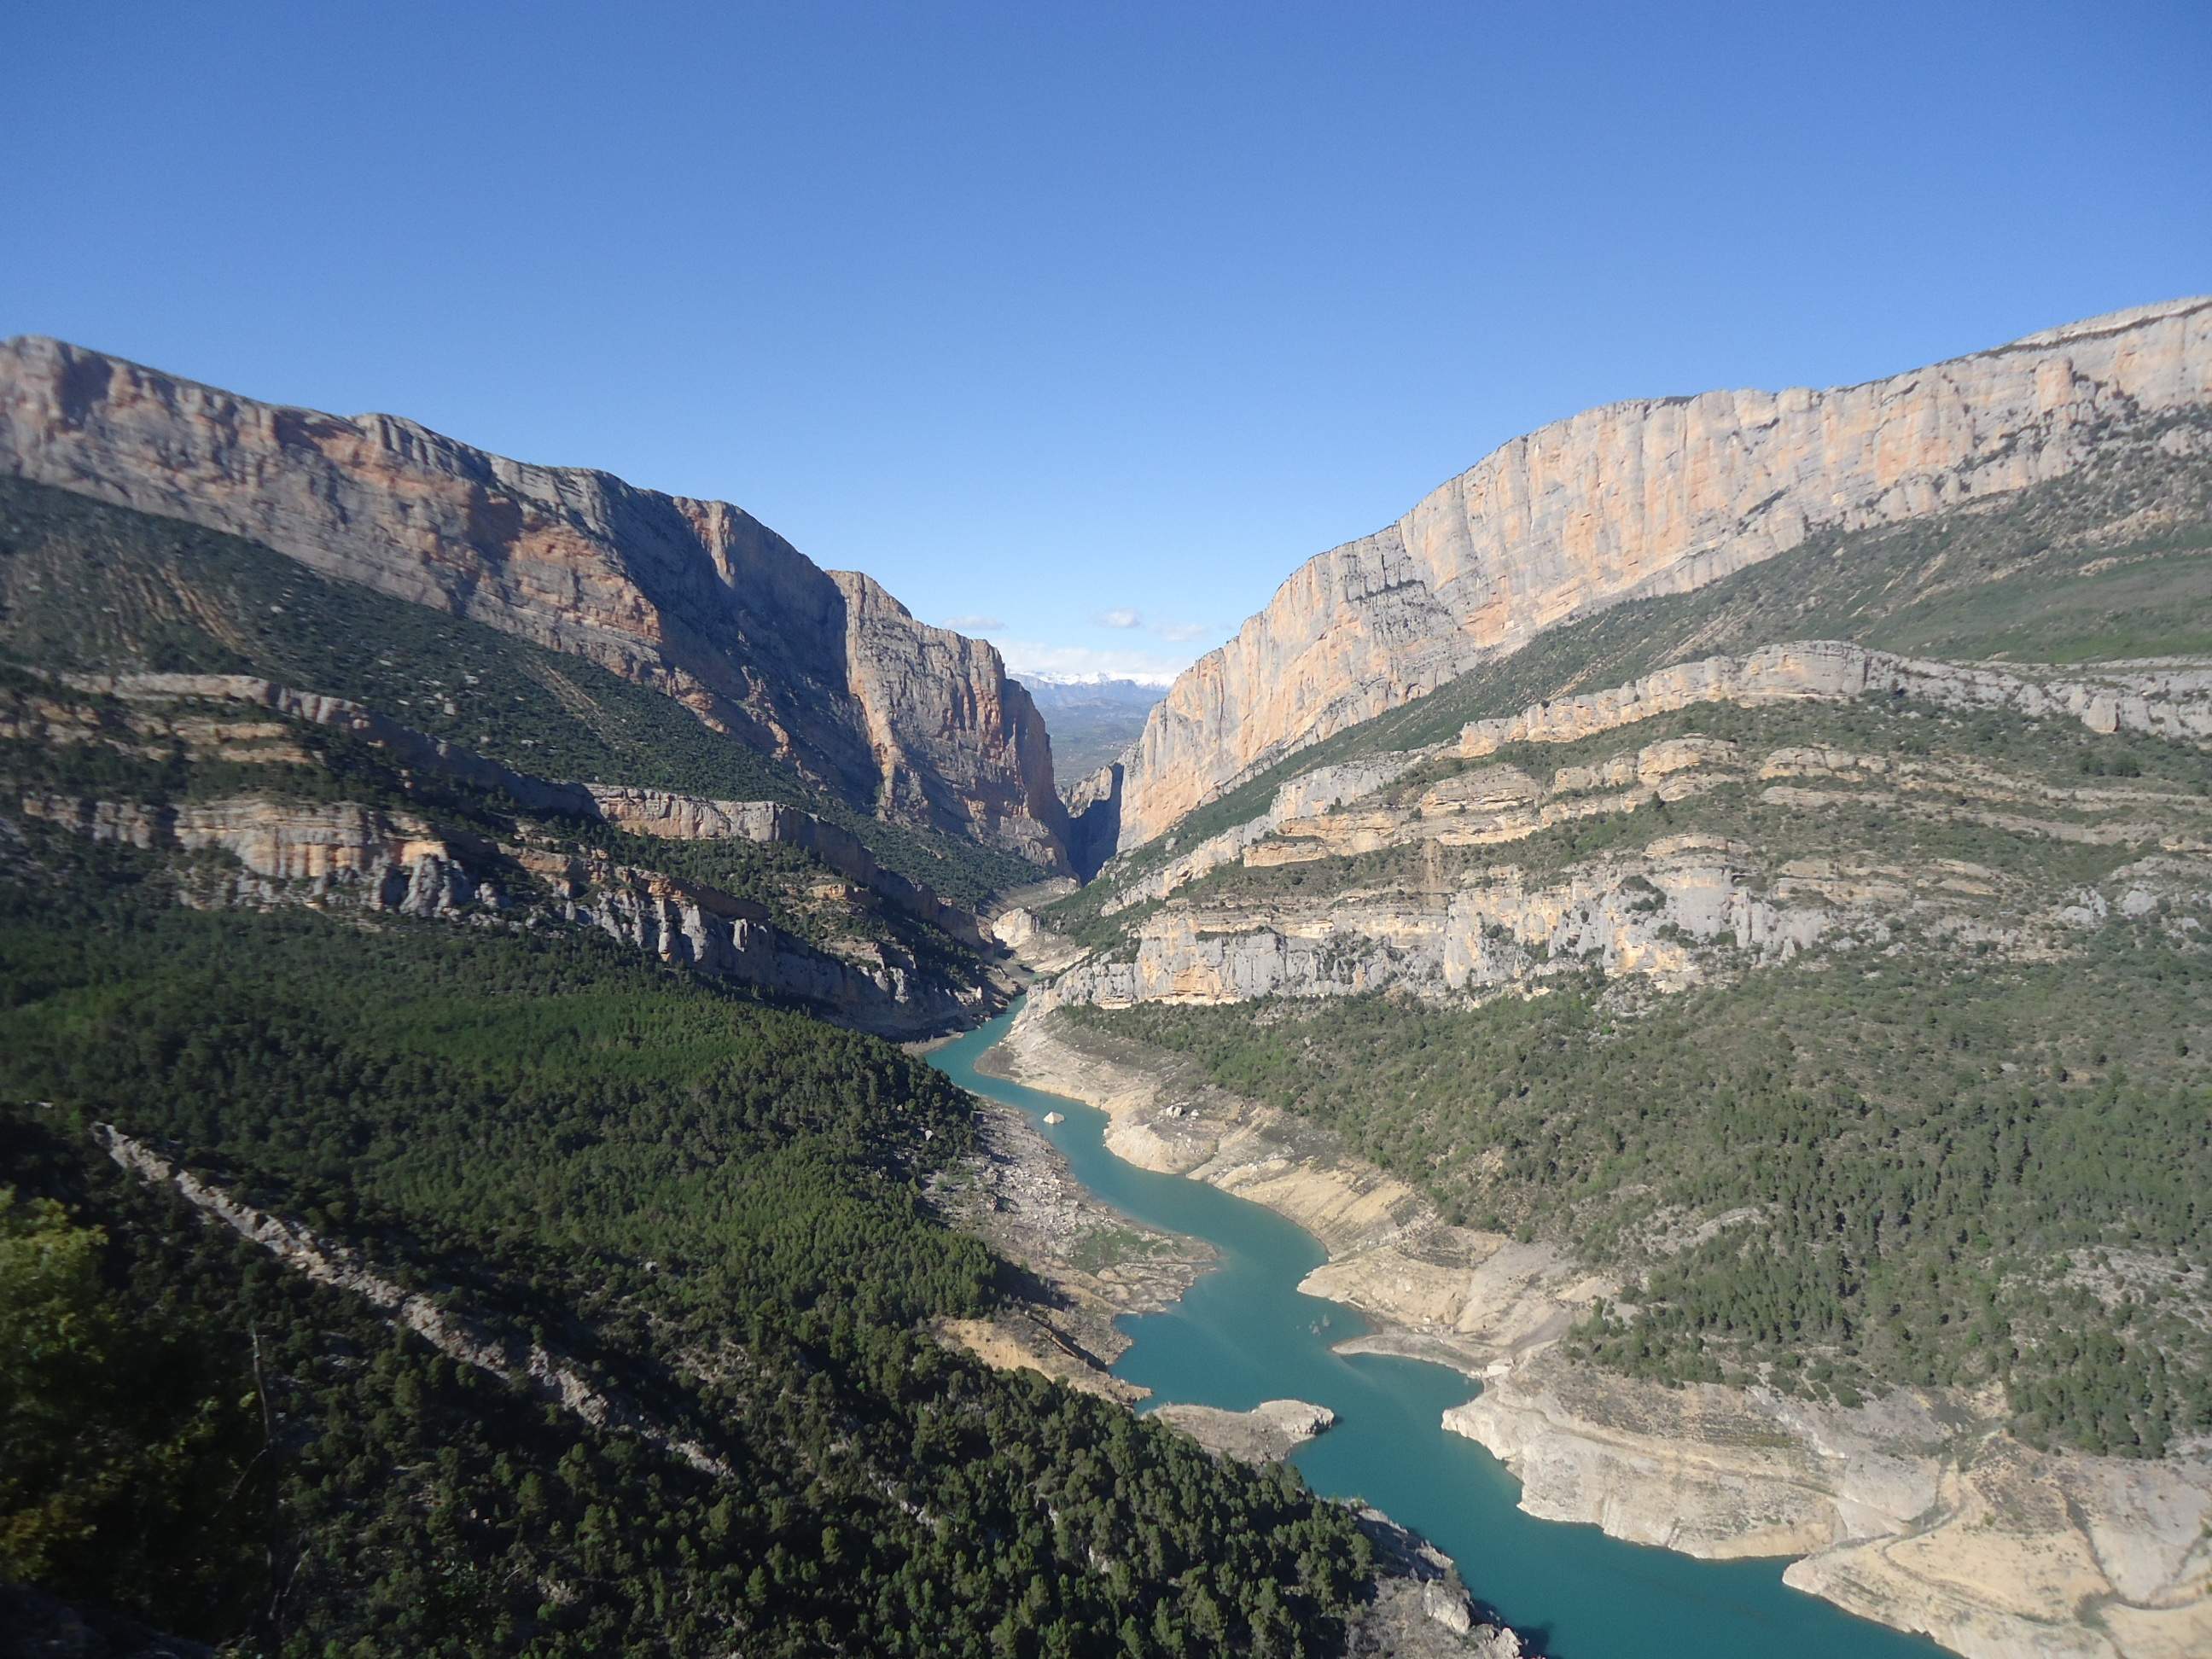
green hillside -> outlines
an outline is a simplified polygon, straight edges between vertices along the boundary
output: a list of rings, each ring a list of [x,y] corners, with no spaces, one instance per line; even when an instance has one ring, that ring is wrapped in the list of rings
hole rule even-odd
[[[7,1469],[0,1477],[0,1574],[118,1608],[176,1632],[281,1654],[416,1652],[1316,1652],[1332,1650],[1369,1568],[1348,1513],[1314,1500],[1286,1468],[1251,1474],[1117,1407],[952,1356],[922,1326],[998,1304],[1012,1277],[981,1243],[947,1232],[923,1199],[927,1181],[974,1150],[970,1100],[890,1046],[750,1004],[584,937],[179,908],[153,860],[27,826],[9,842],[0,901],[0,1155],[16,1193],[0,1219],[0,1316],[8,1341]],[[649,1423],[695,1441],[731,1473],[704,1472],[620,1426],[595,1425],[398,1331],[364,1297],[318,1285],[102,1158],[88,1132],[108,1121],[234,1194],[348,1248],[489,1340],[544,1345]]]

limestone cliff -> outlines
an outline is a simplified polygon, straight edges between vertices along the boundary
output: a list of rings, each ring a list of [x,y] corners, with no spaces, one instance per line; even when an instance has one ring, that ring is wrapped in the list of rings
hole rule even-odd
[[[2212,402],[2212,300],[2200,297],[2099,318],[1908,374],[1831,391],[1730,392],[1607,404],[1516,439],[1435,491],[1389,527],[1310,560],[1236,635],[1181,676],[1123,761],[1115,844],[1126,850],[1158,836],[1195,807],[1285,754],[1416,697],[1556,624],[1628,599],[1692,590],[1793,548],[1817,530],[1869,528],[2035,485],[2079,469],[2114,429]]]
[[[394,416],[344,417],[264,404],[47,338],[21,337],[0,344],[0,471],[254,540],[317,570],[570,653],[681,701],[702,719],[793,765],[852,804],[1063,867],[1066,825],[1042,719],[989,645],[920,623],[866,575],[821,571],[784,539],[732,505],[640,490],[602,471],[532,465],[484,453]]]
[[[913,1036],[971,1024],[1003,1006],[1003,994],[985,974],[963,981],[901,945],[853,933],[817,945],[776,927],[763,904],[702,883],[601,857],[578,857],[444,830],[421,815],[345,802],[313,802],[255,795],[167,805],[32,792],[0,802],[0,826],[11,816],[58,825],[90,839],[199,857],[179,875],[177,896],[199,908],[299,905],[521,928],[558,925],[593,930],[659,960],[803,1002],[839,1022],[888,1036]]]
[[[1396,990],[1445,1000],[1536,989],[1590,969],[1666,991],[1818,949],[1893,948],[1904,937],[2035,957],[2066,951],[2112,914],[2198,915],[2212,902],[2212,811],[2196,787],[2089,781],[2081,771],[1977,759],[1967,718],[2002,717],[2034,754],[2047,721],[2076,728],[2087,759],[2102,738],[2138,734],[2197,755],[2212,735],[2212,664],[2190,659],[2078,668],[1949,664],[1807,640],[1670,667],[1626,684],[1469,724],[1450,742],[1315,768],[1280,786],[1266,810],[1166,862],[1101,883],[1100,915],[1120,936],[1088,954],[1025,931],[1021,950],[1054,974],[1042,1003],[1220,1002]],[[1689,734],[1608,745],[1604,739],[1686,712],[1706,720],[1732,712],[1747,740]],[[1978,859],[1917,854],[1965,838],[1978,840]],[[1576,855],[1583,834],[1626,840],[1595,856]],[[2103,848],[2090,881],[2063,848]]]

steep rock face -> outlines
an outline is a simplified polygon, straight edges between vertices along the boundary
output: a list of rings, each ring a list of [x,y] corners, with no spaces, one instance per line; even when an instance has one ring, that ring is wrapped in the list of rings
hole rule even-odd
[[[1832,640],[1780,643],[1738,658],[1713,658],[1665,669],[1629,684],[1585,696],[1547,701],[1503,719],[1472,722],[1462,731],[1456,751],[1464,757],[1485,756],[1511,742],[1567,743],[1700,702],[1747,707],[1796,700],[1842,701],[1874,693],[1948,708],[2003,709],[2031,718],[2067,717],[2103,734],[2126,730],[2187,742],[2212,738],[2212,664],[2185,659],[2070,671],[2024,665],[1960,665],[1906,658]]]
[[[573,653],[682,701],[702,719],[799,768],[853,803],[1062,866],[1065,825],[1042,720],[990,646],[920,623],[866,576],[821,571],[780,537],[733,506],[639,490],[604,472],[530,465],[470,447],[397,416],[344,417],[258,402],[52,340],[27,337],[0,343],[0,470],[111,502],[251,538],[319,570]]]
[[[1936,709],[1997,709],[2033,719],[2066,718],[2102,734],[2125,731],[2192,743],[2212,739],[2212,662],[2184,658],[2074,670],[2023,665],[1960,665],[1905,657],[1833,640],[1789,641],[1737,657],[1714,657],[1662,670],[1626,684],[1532,705],[1510,716],[1468,723],[1453,743],[1377,754],[1304,772],[1282,784],[1266,810],[1152,870],[1121,877],[1100,908],[1108,916],[1164,898],[1224,866],[1273,864],[1355,853],[1427,838],[1463,846],[1510,841],[1567,817],[1638,803],[1538,803],[1546,796],[1641,784],[1658,799],[1657,779],[1710,766],[1717,756],[1710,745],[1668,744],[1650,749],[1613,775],[1585,778],[1565,768],[1547,790],[1498,772],[1469,775],[1421,797],[1417,811],[1333,811],[1361,802],[1422,765],[1448,757],[1479,760],[1513,744],[1571,744],[1703,703],[1751,708],[1797,702],[1841,702],[1876,694]]]
[[[1152,839],[1195,807],[1279,757],[1433,690],[1486,656],[1516,647],[1553,624],[1627,599],[1691,590],[1795,547],[1815,529],[1870,527],[2040,483],[2074,471],[2113,426],[2212,401],[2212,299],[2192,299],[2100,318],[1899,376],[1829,391],[1729,392],[1605,405],[1513,441],[1431,495],[1388,529],[1322,554],[1298,569],[1235,637],[1181,676],[1127,757],[1115,844],[1123,850]]]

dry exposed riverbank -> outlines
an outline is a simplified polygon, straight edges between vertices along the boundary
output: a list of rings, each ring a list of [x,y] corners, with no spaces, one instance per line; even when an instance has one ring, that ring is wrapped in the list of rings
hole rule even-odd
[[[950,1221],[988,1239],[1000,1253],[1034,1276],[1026,1312],[948,1322],[941,1334],[994,1366],[1034,1369],[1079,1389],[1130,1404],[1146,1393],[1109,1375],[1108,1369],[1128,1343],[1113,1322],[1119,1315],[1155,1310],[1172,1304],[1213,1259],[1204,1243],[1144,1226],[1097,1201],[1069,1173],[1060,1155],[1018,1110],[987,1101],[981,1103],[984,1155],[963,1182],[942,1185],[935,1196]]]
[[[2212,1470],[2203,1459],[2153,1463],[2033,1452],[2001,1431],[1989,1402],[1902,1391],[1856,1410],[1814,1407],[1759,1389],[1662,1389],[1567,1364],[1550,1350],[1591,1297],[1612,1288],[1552,1249],[1443,1224],[1412,1190],[1346,1153],[1325,1130],[1205,1085],[1180,1060],[1074,1026],[1032,1004],[984,1069],[1097,1106],[1109,1115],[1109,1149],[1144,1168],[1191,1176],[1275,1209],[1316,1235],[1331,1257],[1302,1287],[1358,1307],[1382,1328],[1356,1346],[1447,1362],[1485,1381],[1483,1396],[1448,1415],[1446,1425],[1484,1443],[1524,1480],[1522,1508],[1545,1518],[1596,1522],[1614,1535],[1702,1555],[1796,1554],[1786,1582],[1895,1627],[1923,1632],[1966,1655],[2172,1659],[2212,1651]]]
[[[996,1367],[1037,1370],[1079,1389],[1133,1406],[1146,1394],[1107,1370],[1127,1344],[1115,1319],[1171,1305],[1215,1260],[1205,1243],[1142,1224],[1099,1202],[1072,1174],[1063,1156],[1022,1113],[984,1098],[981,1103],[984,1154],[965,1174],[941,1183],[933,1196],[949,1219],[983,1236],[1032,1277],[1026,1307],[988,1319],[946,1322],[939,1335]],[[1370,1510],[1359,1521],[1377,1551],[1375,1595],[1352,1620],[1350,1652],[1412,1659],[1515,1659],[1523,1650],[1515,1632],[1479,1620],[1445,1557]],[[1243,1413],[1193,1404],[1165,1405],[1158,1414],[1216,1455],[1255,1463],[1279,1460],[1335,1421],[1332,1410],[1296,1401],[1273,1400]]]

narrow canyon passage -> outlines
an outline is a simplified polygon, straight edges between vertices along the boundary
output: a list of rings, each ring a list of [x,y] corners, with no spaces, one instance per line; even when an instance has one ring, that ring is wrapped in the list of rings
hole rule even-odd
[[[1273,1212],[1196,1180],[1141,1170],[1104,1149],[1105,1115],[1084,1104],[981,1074],[975,1063],[1012,1025],[1012,1012],[927,1055],[958,1085],[1027,1113],[1068,1161],[1074,1177],[1103,1200],[1144,1224],[1206,1240],[1220,1260],[1173,1308],[1121,1322],[1133,1343],[1113,1370],[1152,1391],[1152,1404],[1188,1402],[1245,1410],[1268,1398],[1293,1398],[1334,1408],[1338,1425],[1293,1454],[1312,1486],[1328,1495],[1364,1498],[1450,1554],[1476,1598],[1559,1659],[1644,1659],[1692,1652],[1716,1659],[1900,1659],[1942,1654],[1936,1644],[1869,1623],[1782,1584],[1780,1559],[1710,1563],[1609,1539],[1595,1528],[1539,1522],[1517,1510],[1518,1482],[1479,1444],[1441,1428],[1442,1413],[1472,1396],[1479,1386],[1446,1366],[1379,1355],[1339,1355],[1332,1346],[1362,1334],[1367,1323],[1353,1309],[1300,1293],[1297,1285],[1326,1255],[1313,1237]]]

